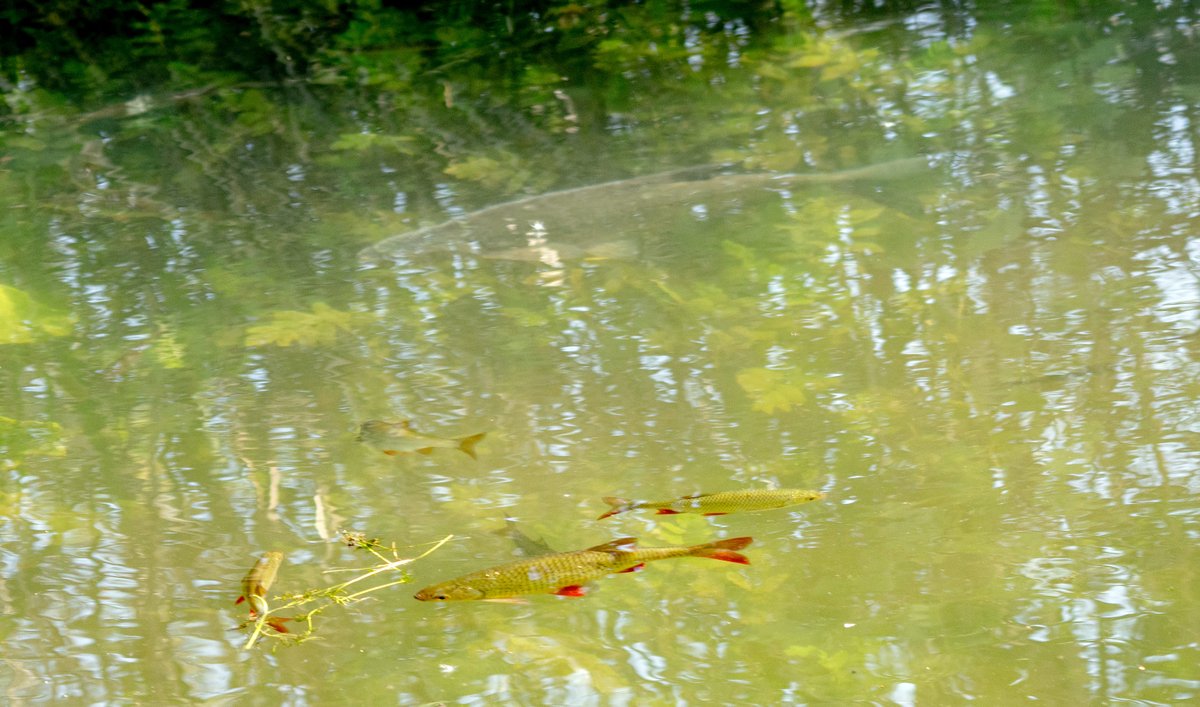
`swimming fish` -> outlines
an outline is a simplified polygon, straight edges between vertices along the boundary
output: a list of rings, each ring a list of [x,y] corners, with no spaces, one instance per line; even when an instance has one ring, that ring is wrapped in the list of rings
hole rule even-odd
[[[541,539],[532,537],[519,528],[515,520],[510,517],[505,517],[505,527],[493,532],[499,535],[503,535],[512,541],[518,554],[525,557],[533,557],[557,552]]]
[[[359,251],[359,261],[369,264],[441,250],[455,250],[475,242],[492,253],[524,253],[528,259],[530,241],[554,243],[556,257],[567,258],[575,254],[589,255],[589,245],[595,242],[598,229],[608,232],[659,234],[673,218],[692,213],[700,206],[706,212],[740,204],[752,191],[788,190],[799,186],[856,182],[880,182],[907,178],[930,169],[929,158],[918,156],[831,172],[783,174],[765,172],[727,173],[724,165],[704,165],[546,193],[489,206],[433,225],[392,236]],[[636,246],[627,240],[619,249],[627,257],[636,253]],[[574,251],[567,249],[573,240],[577,244]]]
[[[642,569],[646,562],[679,557],[701,557],[748,565],[749,559],[737,552],[752,542],[751,537],[740,537],[691,546],[680,546],[653,548],[636,548],[636,538],[622,538],[584,550],[551,554],[508,563],[470,573],[420,590],[414,597],[421,601],[485,600],[509,600],[522,595],[544,593],[575,597],[585,596],[587,583],[613,573],[633,572]]]
[[[235,605],[240,604],[244,601],[248,603],[251,616],[256,616],[259,612],[266,611],[265,595],[274,581],[283,559],[283,552],[266,552],[256,563],[245,576],[242,581],[242,595],[235,601]]]
[[[650,508],[657,509],[657,514],[699,513],[707,516],[722,515],[729,513],[780,508],[821,499],[825,494],[817,491],[790,489],[752,489],[692,495],[665,501],[635,501],[614,497],[604,497],[604,501],[613,507],[597,519],[603,519],[613,515],[637,509]]]
[[[267,552],[259,559],[242,580],[242,595],[235,601],[235,605],[240,604],[244,601],[248,603],[250,618],[255,618],[261,613],[266,613],[268,609],[265,597],[270,587],[274,582],[284,556],[282,552]],[[276,617],[266,623],[281,633],[287,633],[286,628],[282,626],[282,622],[290,619],[283,617]]]
[[[379,449],[390,456],[414,452],[427,455],[432,453],[435,448],[457,448],[476,460],[475,446],[487,433],[482,433],[456,438],[443,438],[420,433],[412,429],[410,421],[389,422],[380,420],[369,420],[361,424],[357,438],[358,441],[366,443]]]

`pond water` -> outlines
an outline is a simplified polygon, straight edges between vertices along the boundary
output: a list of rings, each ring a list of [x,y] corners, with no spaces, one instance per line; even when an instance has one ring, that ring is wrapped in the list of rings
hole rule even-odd
[[[344,60],[345,80],[227,83],[68,102],[26,80],[8,86],[0,181],[0,689],[8,702],[526,704],[1043,703],[1179,703],[1200,698],[1200,342],[1199,15],[944,15],[922,10],[854,21],[816,14],[761,26],[711,15],[645,38],[632,25],[602,43],[582,81],[543,56],[514,78],[448,66],[423,84],[385,53]],[[512,528],[554,550],[578,550],[626,536],[653,547],[751,535],[748,566],[679,558],[595,581],[586,597],[529,596],[527,603],[416,602],[418,588],[523,555]],[[454,536],[432,552],[377,581],[412,580],[320,613],[302,644],[267,635],[250,648],[240,580],[265,551],[286,555],[268,598],[330,586],[379,560],[342,542],[339,531],[363,532],[409,559]],[[817,489],[825,499],[790,508],[710,517],[633,511],[600,521],[605,496],[657,500],[704,492],[771,487]],[[451,447],[391,456],[355,437],[369,419],[409,420],[416,431],[449,439],[484,432],[474,459]],[[453,217],[472,226],[404,249],[373,245]],[[522,198],[525,216],[478,210]]]

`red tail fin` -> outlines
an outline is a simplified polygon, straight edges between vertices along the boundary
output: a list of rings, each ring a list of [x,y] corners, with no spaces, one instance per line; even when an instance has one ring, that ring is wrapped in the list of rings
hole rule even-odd
[[[459,441],[458,449],[469,455],[472,459],[477,459],[475,447],[478,442],[483,439],[486,433],[479,433],[477,434],[461,438]]]
[[[754,540],[750,537],[738,537],[695,546],[691,548],[691,555],[697,557],[702,557],[741,564],[750,564],[749,558],[735,551],[746,547]]]

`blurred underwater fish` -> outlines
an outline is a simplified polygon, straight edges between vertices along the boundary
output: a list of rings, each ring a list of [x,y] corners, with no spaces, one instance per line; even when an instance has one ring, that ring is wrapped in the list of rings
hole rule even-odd
[[[482,433],[456,438],[443,438],[420,433],[412,429],[410,420],[391,422],[379,420],[369,420],[360,425],[357,440],[379,449],[390,456],[413,452],[427,455],[432,453],[435,448],[451,448],[458,449],[477,460],[475,446],[487,433]]]
[[[523,556],[530,557],[555,553],[554,549],[548,546],[542,539],[532,537],[519,528],[514,518],[505,517],[505,527],[494,531],[497,535],[502,535],[512,541],[518,553]]]
[[[583,247],[567,244],[531,239],[527,245],[480,253],[482,258],[493,260],[538,263],[560,268],[566,261],[632,260],[637,256],[637,245],[631,241],[611,241]]]
[[[638,509],[652,508],[657,510],[657,514],[699,513],[708,516],[722,515],[732,513],[782,508],[821,499],[826,494],[812,490],[783,489],[751,489],[691,495],[665,501],[636,501],[615,497],[603,497],[604,501],[613,507],[597,519],[603,519],[616,514]]]
[[[485,600],[498,601],[512,601],[521,595],[545,593],[574,597],[585,596],[585,584],[610,574],[639,571],[647,562],[680,557],[701,557],[748,565],[750,560],[737,551],[752,543],[751,537],[739,537],[697,545],[651,548],[636,548],[636,538],[622,538],[584,550],[550,554],[504,564],[471,573],[421,589],[414,597],[421,601]]]
[[[727,165],[703,165],[545,193],[489,206],[439,223],[389,237],[359,251],[359,261],[373,266],[389,260],[410,258],[423,253],[458,249],[477,243],[485,257],[532,260],[584,257],[627,259],[637,254],[637,245],[628,239],[614,244],[595,243],[599,227],[610,233],[659,235],[664,225],[681,214],[695,214],[698,206],[704,211],[737,205],[755,190],[786,190],[808,185],[881,182],[905,179],[931,171],[929,157],[916,156],[836,171],[782,174],[769,172],[729,173]]]
[[[261,614],[269,611],[265,597],[275,579],[284,557],[283,553],[272,551],[264,554],[249,571],[242,580],[242,594],[235,602],[236,606],[244,601],[248,604],[249,612],[251,619],[257,618]],[[287,633],[286,628],[282,626],[282,622],[290,619],[283,617],[275,617],[266,623],[281,633]]]

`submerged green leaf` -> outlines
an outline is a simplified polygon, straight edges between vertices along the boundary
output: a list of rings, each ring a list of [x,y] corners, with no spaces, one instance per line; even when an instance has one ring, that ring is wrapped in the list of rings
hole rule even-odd
[[[63,457],[66,453],[66,448],[61,439],[63,432],[62,426],[53,421],[23,420],[0,416],[0,456],[7,459],[0,469],[18,463],[20,459],[30,454],[54,457]]]
[[[520,165],[519,160],[512,154],[502,154],[502,161],[484,156],[470,157],[447,166],[444,171],[449,175],[465,181],[477,182],[490,189],[514,191],[521,187],[527,180],[529,175]]]
[[[167,330],[162,333],[154,344],[151,349],[154,358],[162,368],[172,369],[182,368],[184,364],[184,349],[173,332]]]
[[[64,336],[70,332],[74,321],[69,314],[49,309],[39,304],[26,291],[0,284],[0,344],[27,343],[31,342],[40,334],[52,336]]]
[[[374,149],[394,150],[403,154],[413,154],[416,150],[412,143],[416,140],[411,136],[403,135],[388,135],[373,133],[343,133],[330,146],[333,150],[353,152],[367,152]]]
[[[334,343],[340,333],[348,333],[358,326],[374,320],[374,316],[367,313],[337,310],[319,302],[313,305],[311,312],[287,310],[272,312],[270,322],[249,327],[246,334],[246,345],[251,346],[273,345],[286,347],[295,344],[309,346]]]
[[[793,405],[804,403],[807,397],[804,388],[789,380],[789,376],[785,372],[764,368],[747,368],[737,374],[737,382],[753,400],[753,409],[769,414],[789,411]]]

